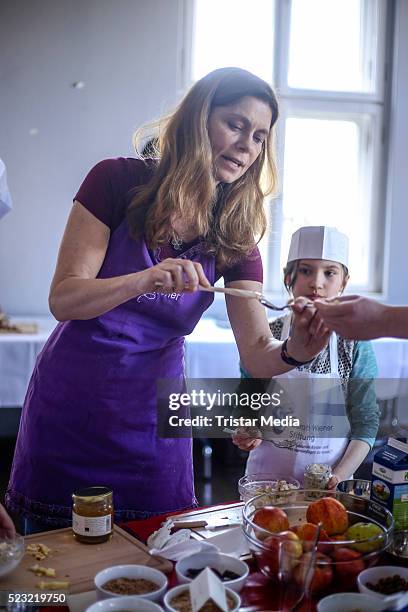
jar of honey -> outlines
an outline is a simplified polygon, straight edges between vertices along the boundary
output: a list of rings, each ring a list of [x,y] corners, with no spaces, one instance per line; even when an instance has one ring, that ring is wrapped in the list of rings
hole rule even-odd
[[[109,487],[97,486],[80,489],[72,494],[73,503],[72,514],[72,526],[74,537],[79,541],[85,543],[93,543],[97,544],[107,541],[111,536],[113,532],[113,510],[112,491]]]

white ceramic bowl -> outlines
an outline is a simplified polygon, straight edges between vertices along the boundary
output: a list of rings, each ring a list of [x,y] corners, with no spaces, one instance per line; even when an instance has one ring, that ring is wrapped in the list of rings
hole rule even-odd
[[[338,593],[327,596],[320,600],[317,605],[317,612],[349,612],[357,610],[360,612],[380,612],[384,606],[379,600],[371,595],[360,593],[351,592],[349,593]]]
[[[232,580],[222,581],[225,586],[237,592],[241,590],[249,573],[249,569],[247,564],[233,556],[216,552],[201,552],[185,557],[176,563],[175,567],[177,576],[180,583],[188,583],[193,580],[187,576],[188,569],[203,569],[207,567],[217,570],[222,574],[224,571],[229,570],[239,575],[240,577]]]
[[[143,579],[150,580],[158,585],[157,590],[141,595],[131,596],[155,601],[159,601],[167,588],[168,580],[164,573],[156,569],[141,565],[118,565],[104,569],[95,575],[94,582],[97,593],[98,599],[118,598],[123,596],[104,589],[103,585],[110,580],[120,578]],[[131,597],[130,595],[124,597]]]
[[[19,564],[25,552],[25,544],[24,539],[21,535],[16,535],[12,538],[0,538],[0,577],[4,577],[13,571]]]
[[[382,601],[385,597],[391,597],[394,595],[384,595],[373,590],[366,586],[369,583],[376,584],[380,579],[398,575],[408,581],[408,567],[390,566],[374,566],[363,571],[358,575],[357,580],[359,592],[369,594]]]
[[[175,587],[169,590],[166,594],[164,598],[164,602],[165,608],[168,612],[179,612],[174,608],[172,607],[170,603],[172,599],[184,590],[189,588],[189,584],[183,584]],[[234,601],[234,607],[228,612],[237,612],[241,605],[241,599],[239,595],[234,591],[233,592],[230,588],[226,588],[226,592]]]
[[[138,597],[130,596],[124,596],[122,597],[116,597],[102,600],[93,604],[86,609],[86,612],[111,612],[123,610],[139,612],[163,612],[163,608],[157,604],[149,600]]]

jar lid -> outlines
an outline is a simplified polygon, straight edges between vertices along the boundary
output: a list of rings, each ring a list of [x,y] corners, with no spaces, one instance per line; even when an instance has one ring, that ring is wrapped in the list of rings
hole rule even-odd
[[[112,495],[113,492],[111,488],[103,486],[94,486],[92,487],[87,487],[74,491],[72,495],[73,498],[80,498],[84,501],[90,503],[102,500]]]

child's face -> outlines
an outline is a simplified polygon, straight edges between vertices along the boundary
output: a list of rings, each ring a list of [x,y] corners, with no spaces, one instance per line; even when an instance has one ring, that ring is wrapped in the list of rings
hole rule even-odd
[[[336,262],[325,260],[309,259],[299,260],[295,282],[292,288],[292,293],[295,298],[302,296],[312,300],[319,298],[329,298],[336,297],[344,288],[347,281],[344,277],[344,272],[342,266]]]

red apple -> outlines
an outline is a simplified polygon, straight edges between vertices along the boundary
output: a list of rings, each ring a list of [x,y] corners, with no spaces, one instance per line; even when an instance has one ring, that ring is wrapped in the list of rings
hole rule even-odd
[[[333,577],[332,561],[329,557],[317,551],[315,565],[313,570],[313,575],[310,586],[310,592],[315,593],[323,590],[331,584]],[[303,587],[306,577],[306,573],[310,564],[311,552],[306,552],[301,557],[298,564],[294,569],[293,574],[294,578],[298,585]]]
[[[306,514],[307,521],[316,525],[320,522],[328,535],[331,535],[344,532],[348,527],[348,517],[346,509],[343,504],[333,497],[324,497],[311,503],[308,508]]]
[[[302,554],[302,545],[297,535],[290,531],[283,531],[281,533],[267,537],[263,542],[263,547],[266,547],[270,550],[263,551],[261,558],[262,565],[269,575],[277,575],[280,569],[285,572],[292,569],[293,565],[295,565]]]
[[[277,533],[289,529],[289,521],[285,512],[280,508],[273,506],[264,506],[264,507],[257,509],[253,517],[253,522],[258,526],[273,533]]]
[[[316,536],[317,527],[314,523],[305,522],[294,526],[290,528],[299,538],[302,542],[304,551],[307,552],[311,550],[313,542]],[[319,542],[329,542],[330,538],[324,529],[321,529],[319,538]],[[320,552],[328,553],[331,549],[333,545],[327,544],[318,544]]]
[[[331,556],[334,561],[335,575],[342,587],[353,588],[356,586],[356,579],[358,574],[365,569],[365,565],[361,557],[361,554],[356,551],[344,546],[334,550],[331,555]]]

